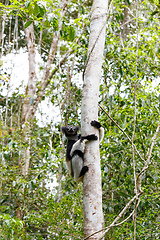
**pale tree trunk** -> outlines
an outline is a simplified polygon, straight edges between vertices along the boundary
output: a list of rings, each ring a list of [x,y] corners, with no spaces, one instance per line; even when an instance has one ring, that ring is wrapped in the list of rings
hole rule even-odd
[[[0,59],[3,55],[4,49],[3,50],[4,44],[4,31],[5,27],[6,15],[8,14],[5,13],[2,18],[4,19],[0,19],[1,20],[0,23],[1,25],[2,23],[1,27],[0,31],[1,29],[0,34],[0,40],[1,46]]]
[[[88,134],[95,133],[97,136],[99,132],[90,125],[91,120],[98,120],[98,107],[99,85],[101,74],[101,70],[102,64],[105,39],[106,20],[108,4],[108,0],[94,0],[93,2],[91,19],[90,30],[89,44],[88,53],[88,57],[85,71],[84,76],[84,84],[82,102],[82,111],[81,115],[82,129],[82,136]],[[103,228],[104,221],[102,207],[102,197],[101,174],[100,158],[99,149],[99,141],[94,141],[87,144],[85,155],[85,165],[89,166],[89,171],[85,175],[83,183],[83,194],[84,228],[84,233],[86,237],[95,232]],[[89,239],[99,239],[102,235],[102,231],[90,237]]]
[[[26,94],[22,110],[22,124],[27,122],[29,119],[33,119],[34,115],[33,110],[33,104],[35,96],[36,90],[37,77],[36,76],[36,62],[35,58],[36,54],[35,49],[35,42],[34,29],[33,22],[30,26],[25,29],[25,33],[27,42],[28,52],[29,71],[29,74],[28,83],[26,89]]]
[[[28,50],[29,72],[29,76],[28,83],[26,89],[26,94],[23,105],[22,110],[22,126],[26,131],[26,135],[24,140],[27,142],[28,146],[24,154],[22,162],[22,174],[26,176],[28,173],[29,164],[30,152],[30,147],[29,126],[27,126],[30,120],[33,120],[39,103],[40,103],[44,94],[46,88],[49,83],[50,77],[49,78],[51,65],[53,61],[55,55],[56,49],[60,36],[60,31],[62,27],[62,17],[64,16],[68,0],[64,0],[62,4],[61,18],[59,21],[59,32],[54,34],[53,39],[51,45],[50,51],[47,62],[46,67],[43,78],[41,82],[38,94],[36,92],[37,77],[36,76],[36,65],[35,54],[36,56],[35,49],[35,43],[34,28],[33,23],[28,27],[25,29],[25,33],[26,37]]]
[[[36,67],[35,54],[36,56],[35,47],[35,42],[34,29],[33,22],[29,27],[25,29],[25,34],[27,43],[28,51],[29,72],[28,84],[27,85],[26,90],[26,94],[23,105],[22,110],[22,118],[21,122],[24,134],[24,141],[27,145],[26,149],[23,151],[23,155],[19,159],[19,163],[18,163],[21,168],[21,173],[25,178],[28,174],[30,159],[30,124],[29,120],[32,120],[34,116],[32,109],[33,109],[33,102],[35,97],[36,91],[36,85],[37,81],[36,72]],[[21,202],[17,199],[16,203],[17,205],[16,213],[16,217],[22,220],[24,215],[24,212],[23,207]],[[23,193],[25,189],[21,188],[21,192]]]
[[[25,176],[27,176],[29,167],[30,155],[30,136],[29,132],[30,126],[29,128],[28,120],[32,120],[34,117],[33,108],[33,104],[36,92],[36,85],[37,81],[36,72],[36,63],[35,58],[36,54],[35,49],[35,42],[34,29],[33,22],[29,27],[25,29],[25,33],[27,42],[28,52],[29,71],[29,75],[28,82],[26,90],[26,94],[23,105],[22,112],[22,126],[25,131],[24,141],[26,142],[28,146],[27,147],[23,154],[23,158],[21,159],[20,160],[19,165],[21,165],[22,173]]]

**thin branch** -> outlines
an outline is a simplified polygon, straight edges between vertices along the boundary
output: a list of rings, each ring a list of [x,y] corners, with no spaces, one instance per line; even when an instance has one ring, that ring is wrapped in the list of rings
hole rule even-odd
[[[99,106],[105,113],[110,119],[123,133],[134,147],[136,151],[136,152],[141,159],[142,160],[146,163],[145,164],[143,168],[140,173],[139,173],[137,177],[138,190],[140,193],[144,193],[143,192],[141,189],[141,183],[140,176],[142,179],[142,174],[147,170],[150,160],[153,148],[158,134],[160,127],[160,123],[159,123],[155,133],[152,139],[152,142],[151,147],[147,155],[148,155],[148,157],[146,161],[144,161],[144,160],[138,151],[136,147],[132,142],[132,141],[124,131],[114,120],[103,108],[99,103]]]
[[[69,52],[68,50],[64,56],[56,66],[52,72],[50,74],[47,81],[41,83],[39,87],[39,90],[37,92],[37,96],[36,101],[34,101],[32,110],[33,112],[34,114],[37,109],[38,104],[41,102],[42,98],[44,95],[45,90],[48,85],[50,82],[55,73],[59,70],[59,67],[63,65],[67,59],[68,56],[73,53],[76,49],[70,49]]]
[[[132,143],[134,140],[135,130],[136,126],[137,104],[136,91],[136,87],[138,78],[137,73],[138,56],[138,3],[136,0],[136,60],[135,73],[135,77],[134,94],[134,102],[135,108],[134,123],[134,127],[132,139]],[[134,179],[135,185],[135,193],[137,197],[138,195],[137,181],[136,174],[136,167],[135,167],[136,165],[134,155],[134,149],[132,144],[132,148],[133,164]],[[136,230],[137,214],[137,208],[135,204],[135,209],[134,209],[135,211],[133,215],[134,227],[134,240],[136,240]]]
[[[51,72],[49,76],[49,80],[51,80],[53,76],[57,71],[59,68],[60,67],[62,66],[70,54],[72,54],[75,50],[76,52],[76,48],[72,49],[70,49],[65,53],[63,57],[52,72]]]
[[[63,0],[62,3],[61,10],[62,8],[61,15],[61,19],[60,17],[58,25],[59,27],[59,31],[55,32],[54,36],[53,37],[49,53],[47,61],[44,75],[43,80],[44,84],[47,81],[50,74],[50,71],[51,65],[53,62],[53,61],[57,47],[58,42],[60,38],[60,32],[62,29],[62,20],[65,14],[68,1],[69,0]]]
[[[106,230],[103,235],[99,240],[103,239],[103,238],[105,235],[112,227],[121,225],[122,224],[125,222],[134,214],[135,208],[134,209],[130,215],[124,220],[121,222],[116,224],[116,223],[122,216],[125,212],[131,205],[134,201],[135,199],[136,201],[136,207],[138,207],[140,201],[139,196],[140,198],[141,193],[139,193],[138,198],[138,200],[136,194],[126,205],[123,209],[118,215],[112,223],[107,227],[95,232],[83,239],[83,240],[87,240],[88,239],[92,236],[102,231]]]
[[[47,81],[42,83],[41,83],[39,88],[41,93],[39,93],[39,97],[40,96],[44,94],[44,91],[50,82],[50,81],[53,77],[55,73],[59,70],[59,66],[60,68],[65,62],[70,54],[71,54],[77,49],[69,49],[64,55],[62,59],[61,59],[59,63],[58,62],[54,69],[50,74]]]
[[[131,139],[130,138],[125,132],[114,120],[104,109],[100,104],[98,104],[99,106],[110,119],[120,130],[127,138],[129,141],[134,147],[136,152],[142,161],[144,161],[143,157],[142,157],[137,149],[138,148],[134,145],[136,144],[133,144]]]
[[[150,150],[149,149],[147,156],[148,154],[148,157],[143,168],[139,174],[138,173],[137,180],[138,188],[139,192],[143,192],[141,189],[142,177],[144,173],[147,169],[150,162],[151,157],[154,145],[155,145],[155,143],[158,133],[160,129],[160,122],[157,127],[156,131],[152,139],[152,142]]]
[[[154,147],[157,136],[160,129],[160,123],[159,123],[155,133],[152,139],[152,142],[150,150],[149,150],[147,155],[148,155],[147,161],[146,161],[144,166],[142,170],[138,175],[137,180],[137,187],[138,193],[128,202],[124,208],[112,223],[107,228],[104,228],[92,234],[84,239],[82,240],[86,240],[90,237],[101,231],[103,231],[106,229],[106,230],[103,235],[99,240],[103,239],[103,238],[105,235],[112,227],[117,226],[123,223],[129,219],[135,212],[139,204],[140,200],[140,196],[143,192],[141,189],[141,185],[143,173],[147,170],[151,157],[152,152]],[[124,220],[120,223],[116,224],[116,223],[122,216],[125,212],[130,206],[135,199],[136,201],[135,207],[132,213]],[[141,157],[137,151],[137,150],[131,139],[128,136],[123,130],[111,117],[100,105],[99,106],[114,123],[124,134],[132,144],[134,147],[138,155]],[[142,158],[141,158],[142,160],[144,159]]]
[[[103,237],[102,237],[98,240],[101,240],[110,229],[115,226],[118,226],[124,223],[125,222],[134,214],[135,210],[138,206],[140,202],[140,195],[138,196],[138,200],[136,194],[126,205],[124,208],[112,223],[113,224],[111,224],[107,227],[105,232],[104,233]],[[136,201],[135,206],[137,207],[135,208],[134,209],[128,217],[119,223],[116,224],[116,223],[122,216],[125,212],[130,206],[133,202],[135,199]]]
[[[127,218],[122,221],[121,222],[114,225],[114,226],[118,226],[123,224],[125,222],[130,218],[132,217],[132,216],[135,212],[135,211],[137,208],[140,202],[140,198],[138,198],[135,204],[135,208],[134,209]]]

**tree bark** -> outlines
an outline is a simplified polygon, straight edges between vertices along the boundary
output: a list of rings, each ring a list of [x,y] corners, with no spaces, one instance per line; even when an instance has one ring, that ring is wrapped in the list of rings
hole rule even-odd
[[[93,0],[92,11],[90,27],[90,35],[89,40],[88,55],[86,67],[84,75],[84,82],[82,102],[82,114],[81,112],[82,131],[81,129],[82,136],[88,134],[95,133],[97,136],[99,132],[90,125],[91,120],[98,120],[98,108],[99,86],[103,56],[105,38],[106,20],[108,4],[108,0]],[[84,233],[86,237],[95,232],[103,228],[104,221],[102,207],[102,198],[101,175],[100,157],[99,150],[99,141],[94,141],[87,144],[86,148],[85,157],[85,165],[89,165],[89,171],[85,175],[83,183],[83,198],[84,220]],[[88,239],[99,239],[102,235],[101,231]]]
[[[22,124],[26,122],[28,122],[29,119],[33,119],[34,117],[33,108],[33,104],[36,92],[36,85],[37,81],[36,72],[36,62],[35,58],[36,54],[35,49],[35,42],[34,29],[33,22],[30,26],[25,29],[25,33],[27,42],[28,52],[29,71],[29,74],[28,83],[26,89],[26,94],[23,105],[22,112]]]

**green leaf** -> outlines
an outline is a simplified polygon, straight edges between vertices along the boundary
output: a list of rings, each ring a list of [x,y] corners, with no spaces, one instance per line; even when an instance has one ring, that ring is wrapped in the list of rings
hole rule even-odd
[[[150,15],[153,16],[158,13],[160,12],[157,10],[155,11]]]
[[[35,7],[34,8],[33,13],[36,17],[39,13],[40,11],[40,9],[37,3],[35,3]]]
[[[30,1],[26,1],[25,4],[26,8],[28,8],[31,3]]]
[[[127,1],[128,5],[130,5],[130,1],[128,0]]]
[[[40,17],[43,17],[45,13],[45,8],[40,6],[39,5],[39,9]]]
[[[72,41],[74,40],[75,34],[75,30],[71,25],[69,28],[69,40]]]
[[[51,24],[56,32],[57,30],[58,32],[58,20],[55,18],[53,18],[53,20]]]
[[[27,21],[24,26],[26,28],[30,26],[33,22],[33,20],[29,20],[31,21]]]

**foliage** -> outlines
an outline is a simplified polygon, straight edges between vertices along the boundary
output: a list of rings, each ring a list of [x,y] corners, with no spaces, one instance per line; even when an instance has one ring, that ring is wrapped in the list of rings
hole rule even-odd
[[[39,126],[36,118],[28,124],[25,128],[21,127],[21,109],[24,99],[24,94],[19,93],[19,89],[10,95],[4,95],[3,90],[8,88],[10,77],[8,73],[2,71],[0,78],[1,82],[0,119],[0,154],[1,158],[0,167],[0,193],[1,197],[0,216],[0,234],[2,239],[83,239],[82,190],[82,186],[76,184],[67,173],[64,159],[65,155],[64,143],[60,131],[60,125],[71,123],[80,125],[80,112],[82,85],[78,83],[79,75],[84,69],[88,44],[91,1],[70,1],[66,13],[63,18],[59,51],[55,57],[53,64],[59,62],[59,54],[63,56],[69,48],[75,48],[75,51],[59,69],[47,87],[43,100],[49,97],[53,105],[60,109],[61,122],[46,124],[43,128]],[[159,36],[160,32],[159,19],[159,6],[157,1],[151,1],[139,2],[138,9],[138,47],[137,49],[136,7],[134,2],[115,0],[107,19],[106,41],[102,76],[100,88],[100,102],[105,109],[124,130],[131,139],[134,130],[135,108],[136,101],[136,125],[134,137],[134,142],[141,155],[146,161],[148,151],[151,145],[153,135],[159,122],[160,108],[160,87],[159,82],[160,63]],[[124,135],[104,113],[99,111],[100,120],[105,129],[105,137],[101,147],[102,184],[103,188],[103,205],[105,217],[105,225],[108,226],[134,195],[134,183],[132,149],[130,142]],[[26,28],[33,22],[36,38],[36,45],[38,49],[40,37],[42,33],[42,43],[40,53],[45,63],[47,58],[53,35],[59,28],[58,21],[60,17],[61,6],[58,1],[46,1],[41,2],[37,1],[11,1],[7,6],[4,0],[0,6],[7,15],[4,33],[4,53],[11,51],[9,40],[9,31],[13,33],[17,13],[18,15],[18,47],[25,47],[26,43],[24,37],[23,21]],[[137,212],[137,239],[160,239],[160,186],[159,135],[158,135],[149,167],[142,180],[143,193]],[[122,225],[113,228],[106,234],[106,239],[133,239],[133,220],[131,218]],[[25,176],[21,175],[20,164],[23,159],[23,150],[30,145],[31,150],[29,174]],[[136,169],[137,175],[141,170],[144,163],[135,153]],[[134,208],[134,203],[120,220],[124,220]],[[19,210],[23,210],[23,221],[17,218]],[[11,34],[11,42],[14,48],[14,34]],[[29,141],[24,140],[27,134]],[[3,69],[3,62],[0,67]],[[43,66],[40,70],[43,72]]]
[[[115,23],[108,24],[108,29],[106,41],[106,59],[104,65],[104,77],[100,88],[102,97],[101,101],[114,120],[118,123],[131,139],[134,130],[135,108],[135,96],[136,98],[136,125],[134,137],[134,142],[142,156],[146,161],[148,151],[151,145],[153,135],[155,132],[159,122],[159,84],[157,84],[159,75],[159,51],[156,45],[159,40],[156,29],[160,27],[156,21],[148,19],[144,22],[140,17],[138,23],[139,27],[138,34],[138,55],[136,54],[137,50],[135,26],[123,40],[116,29],[120,26],[120,19],[118,24],[117,17]],[[134,176],[133,171],[132,148],[131,144],[121,131],[109,119],[105,121],[106,131],[106,137],[103,144],[102,157],[103,194],[104,209],[106,217],[106,226],[110,224],[129,201],[134,194]],[[159,154],[157,150],[159,149],[159,136],[152,154],[152,160],[150,166],[143,178],[143,188],[144,194],[141,198],[141,202],[137,211],[137,239],[160,239],[159,224],[159,200],[155,197],[159,192]],[[133,239],[133,222],[130,218],[126,223],[110,231],[107,236],[107,239]],[[140,172],[144,164],[137,154],[135,154],[136,168],[136,174]],[[121,221],[125,219],[134,208],[133,204],[128,212],[124,215]],[[152,88],[152,83],[156,83],[156,87]],[[102,114],[102,118],[106,120],[106,115]],[[157,204],[152,204],[154,198]],[[153,222],[155,222],[155,227],[153,227]],[[146,12],[141,13],[145,16]],[[148,194],[150,191],[150,198]]]
[[[3,214],[5,215],[0,215],[0,230],[1,238],[2,240],[9,239],[25,239],[24,233],[25,235],[24,226],[24,222],[18,219],[11,218],[9,214]]]
[[[5,126],[4,121],[1,121],[0,134],[1,132],[1,156],[2,158],[0,176],[1,174],[1,200],[0,215],[1,213],[0,230],[2,239],[6,239],[5,237],[16,239],[42,239],[48,237],[55,239],[59,239],[59,237],[64,237],[68,239],[73,236],[78,239],[79,236],[82,235],[82,203],[80,187],[73,185],[70,180],[65,183],[63,179],[63,188],[61,201],[58,200],[58,189],[55,177],[58,173],[58,170],[60,163],[62,148],[59,142],[59,126],[57,126],[58,130],[51,132],[51,126],[40,128],[35,121],[30,123],[29,130],[31,148],[31,161],[29,173],[27,177],[22,176],[18,163],[22,157],[23,148],[27,148],[28,144],[23,137],[26,133],[17,125],[18,121],[19,101],[20,97],[19,92],[12,94],[12,97],[8,99],[8,119],[12,118],[12,129],[9,120]],[[24,213],[23,222],[16,218],[17,212],[20,208]],[[6,105],[4,103],[4,111],[1,117],[5,117],[5,109]],[[52,137],[52,147],[47,144]],[[52,193],[49,192],[50,186],[52,186]],[[11,106],[13,106],[11,116]],[[74,200],[79,198],[79,202]],[[75,193],[75,189],[78,188]]]

